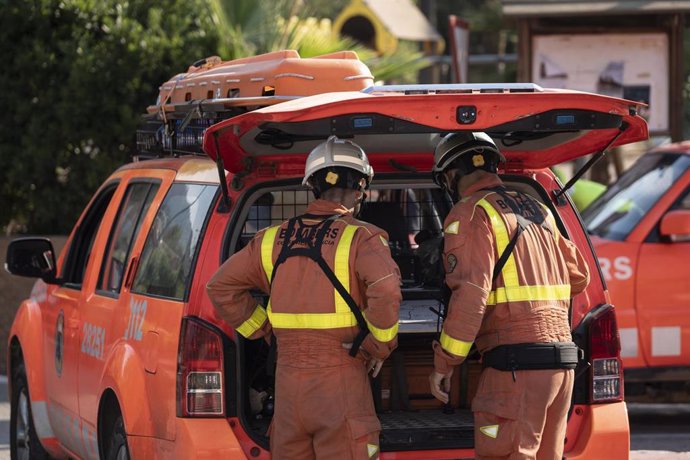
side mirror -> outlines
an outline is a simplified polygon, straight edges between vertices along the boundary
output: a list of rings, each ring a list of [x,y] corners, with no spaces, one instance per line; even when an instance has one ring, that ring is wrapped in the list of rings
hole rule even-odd
[[[660,234],[665,237],[669,238],[673,242],[690,241],[690,210],[674,210],[667,213],[662,217],[660,225]]]
[[[11,241],[8,247],[5,266],[6,270],[12,274],[20,276],[40,278],[47,283],[56,283],[56,262],[54,250],[51,241],[45,238],[22,238]]]

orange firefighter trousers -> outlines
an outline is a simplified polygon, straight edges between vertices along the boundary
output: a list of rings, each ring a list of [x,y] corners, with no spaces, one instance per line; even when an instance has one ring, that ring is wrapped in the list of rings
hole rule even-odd
[[[482,372],[477,393],[472,404],[475,422],[475,451],[477,460],[501,459],[520,460],[534,459],[541,460],[562,460],[567,416],[572,393],[574,374],[574,370],[527,370],[515,371],[515,379],[512,372],[486,368]]]
[[[305,331],[281,337],[278,343],[278,354],[276,374],[276,404],[272,427],[280,427],[271,431],[271,453],[274,460],[354,459],[378,459],[380,423],[376,416],[364,359],[360,356],[353,358],[337,339],[321,335],[316,331]]]

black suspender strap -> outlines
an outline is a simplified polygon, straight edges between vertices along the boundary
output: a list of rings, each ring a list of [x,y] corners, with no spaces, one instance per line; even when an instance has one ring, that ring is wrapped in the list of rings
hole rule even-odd
[[[350,294],[338,279],[335,274],[323,258],[320,256],[316,261],[319,265],[324,273],[329,279],[337,291],[347,304],[351,310],[357,321],[360,330],[353,342],[352,347],[349,352],[350,356],[356,356],[361,345],[369,331],[366,321],[359,307]]]
[[[516,200],[508,194],[504,187],[497,187],[490,189],[501,196],[504,202],[511,210],[517,218],[517,228],[509,243],[504,250],[495,264],[492,276],[492,283],[494,283],[501,272],[514,249],[519,237],[526,227],[532,224],[539,224],[553,234],[556,229],[552,229],[548,223],[546,217],[538,204],[534,203],[534,199],[525,194],[517,193],[525,196],[529,203],[531,218],[523,216],[522,208]]]
[[[495,282],[499,274],[500,274],[508,259],[514,249],[518,239],[524,229],[522,225],[518,221],[518,226],[513,236],[496,263],[494,267],[492,278],[492,284]]]

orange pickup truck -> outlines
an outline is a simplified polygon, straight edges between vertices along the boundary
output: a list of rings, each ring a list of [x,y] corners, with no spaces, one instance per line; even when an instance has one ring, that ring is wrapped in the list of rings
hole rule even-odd
[[[302,61],[300,71],[283,77],[301,88],[330,77],[332,93],[298,97],[283,93],[277,82],[243,93],[244,84],[260,77],[268,81],[271,65],[299,57],[283,55],[245,61],[235,69],[241,76],[212,77],[225,64],[211,61],[193,67],[209,73],[207,88],[217,84],[209,100],[173,99],[164,88],[138,136],[141,157],[169,155],[124,165],[106,179],[84,211],[59,258],[46,238],[17,239],[8,248],[7,267],[13,274],[38,277],[31,296],[20,305],[10,332],[8,361],[11,401],[11,449],[13,458],[125,459],[130,458],[271,458],[266,435],[275,401],[268,345],[263,341],[246,341],[216,315],[204,287],[224,260],[248,242],[258,230],[303,213],[312,196],[300,183],[306,154],[332,134],[352,139],[364,147],[376,172],[365,218],[389,231],[391,252],[403,276],[399,347],[371,386],[382,426],[380,459],[473,458],[473,421],[469,407],[482,364],[471,359],[456,374],[451,391],[452,414],[430,395],[427,377],[434,363],[430,343],[438,332],[438,288],[424,284],[418,251],[410,238],[422,229],[439,232],[452,203],[431,179],[434,146],[445,133],[466,130],[489,132],[509,160],[500,174],[506,183],[536,198],[554,213],[559,231],[580,247],[593,275],[587,290],[573,298],[571,315],[574,339],[582,349],[568,424],[564,456],[569,459],[628,459],[629,429],[623,391],[616,316],[580,217],[548,167],[604,148],[647,139],[647,127],[634,102],[585,93],[544,89],[532,84],[376,86],[358,64],[342,76],[353,55]],[[187,88],[185,73],[175,79],[175,87]],[[357,81],[363,88],[346,87]]]
[[[661,146],[645,154],[602,195],[583,212],[584,221],[593,243],[618,316],[626,385],[626,390],[636,393],[647,392],[654,396],[669,396],[680,391],[687,396],[690,373],[690,316],[687,309],[690,304],[690,198],[690,142]]]

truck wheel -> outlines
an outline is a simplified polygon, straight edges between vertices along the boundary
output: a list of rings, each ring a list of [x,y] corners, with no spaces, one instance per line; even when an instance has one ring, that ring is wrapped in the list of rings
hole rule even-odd
[[[116,420],[115,420],[111,434],[111,438],[107,452],[106,460],[129,460],[130,458],[124,426],[123,419],[120,414]]]
[[[51,458],[41,444],[36,432],[31,411],[31,406],[25,368],[23,363],[19,363],[14,370],[12,380],[12,391],[10,427],[10,442],[11,460],[18,460],[31,459],[46,460]]]

